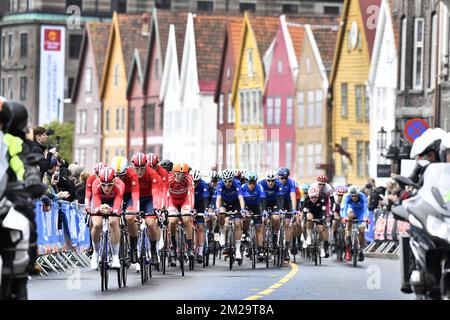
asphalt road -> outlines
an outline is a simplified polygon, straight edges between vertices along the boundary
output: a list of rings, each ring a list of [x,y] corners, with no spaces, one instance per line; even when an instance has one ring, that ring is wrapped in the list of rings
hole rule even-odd
[[[320,300],[324,299],[351,300],[362,300],[385,299],[390,300],[413,299],[413,295],[402,294],[399,289],[400,279],[400,269],[398,260],[367,258],[354,269],[351,264],[337,262],[334,257],[322,260],[322,266],[315,266],[313,262],[301,259],[297,257],[297,262],[284,265],[283,269],[272,267],[267,269],[263,263],[258,263],[255,271],[251,267],[250,260],[245,259],[241,266],[235,265],[232,271],[228,269],[228,263],[223,260],[217,260],[216,265],[204,269],[199,265],[192,271],[187,270],[183,278],[178,267],[169,269],[165,275],[155,271],[148,284],[143,286],[140,282],[140,276],[133,267],[129,270],[127,287],[119,289],[117,285],[117,272],[110,272],[109,289],[106,293],[100,291],[100,272],[87,269],[79,269],[58,274],[52,273],[47,277],[35,277],[29,283],[29,300],[73,300],[113,300],[117,299],[180,300],[221,300],[225,299],[238,300]]]

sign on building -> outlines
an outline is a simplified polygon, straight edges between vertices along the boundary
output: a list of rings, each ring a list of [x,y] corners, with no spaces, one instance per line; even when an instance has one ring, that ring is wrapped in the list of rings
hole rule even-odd
[[[39,97],[39,125],[43,125],[55,120],[62,122],[64,112],[64,96],[65,52],[65,27],[55,26],[41,26],[40,66]]]

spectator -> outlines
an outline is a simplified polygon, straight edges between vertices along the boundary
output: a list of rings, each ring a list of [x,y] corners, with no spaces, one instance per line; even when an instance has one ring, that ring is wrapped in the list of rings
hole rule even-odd
[[[373,186],[373,185],[369,183],[365,185],[364,192],[366,196],[366,197],[370,197],[369,196],[372,190]]]
[[[50,169],[44,174],[43,183],[47,185],[46,195],[50,198],[54,200],[65,200],[70,202],[75,200],[76,196],[76,192],[75,187],[72,182],[61,173],[61,169],[60,164],[56,158],[51,158]]]
[[[83,172],[83,168],[78,165],[78,164],[73,163],[68,166],[69,173],[69,177],[70,179],[74,184],[76,188],[77,188],[80,183],[81,183],[80,178],[81,173]]]
[[[81,172],[80,176],[79,177],[80,182],[76,188],[77,197],[78,203],[83,204],[85,203],[85,196],[86,182],[90,175],[90,173],[88,172]]]
[[[46,145],[48,138],[45,128],[38,126],[33,129],[34,133],[34,139],[32,143],[32,147],[31,152],[43,155],[43,159],[39,160],[39,166],[42,179],[44,175],[50,168],[50,163],[51,159],[56,152],[56,148],[52,148],[48,151]]]

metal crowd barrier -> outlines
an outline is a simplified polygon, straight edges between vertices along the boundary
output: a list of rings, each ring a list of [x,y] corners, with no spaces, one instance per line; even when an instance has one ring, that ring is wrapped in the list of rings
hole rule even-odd
[[[41,276],[47,276],[50,272],[61,273],[76,268],[83,268],[89,266],[90,260],[86,253],[90,248],[90,238],[89,227],[85,221],[84,206],[76,202],[58,201],[52,202],[50,207],[45,207],[41,200],[36,200],[35,205],[36,221],[38,237],[37,241],[38,249],[38,254],[37,263],[41,268]]]
[[[407,235],[410,226],[409,223],[401,221],[395,219],[393,214],[389,211],[384,211],[380,209],[376,209],[374,212],[374,221],[373,240],[364,250],[366,256],[371,257],[384,258],[399,259],[399,249],[400,251],[399,242],[401,237]]]

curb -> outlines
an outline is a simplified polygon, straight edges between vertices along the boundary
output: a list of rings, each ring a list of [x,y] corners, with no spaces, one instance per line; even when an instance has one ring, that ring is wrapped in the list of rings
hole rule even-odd
[[[384,253],[386,254],[380,253],[367,252],[363,254],[367,257],[374,258],[388,259],[393,260],[399,260],[399,255],[394,253]]]

